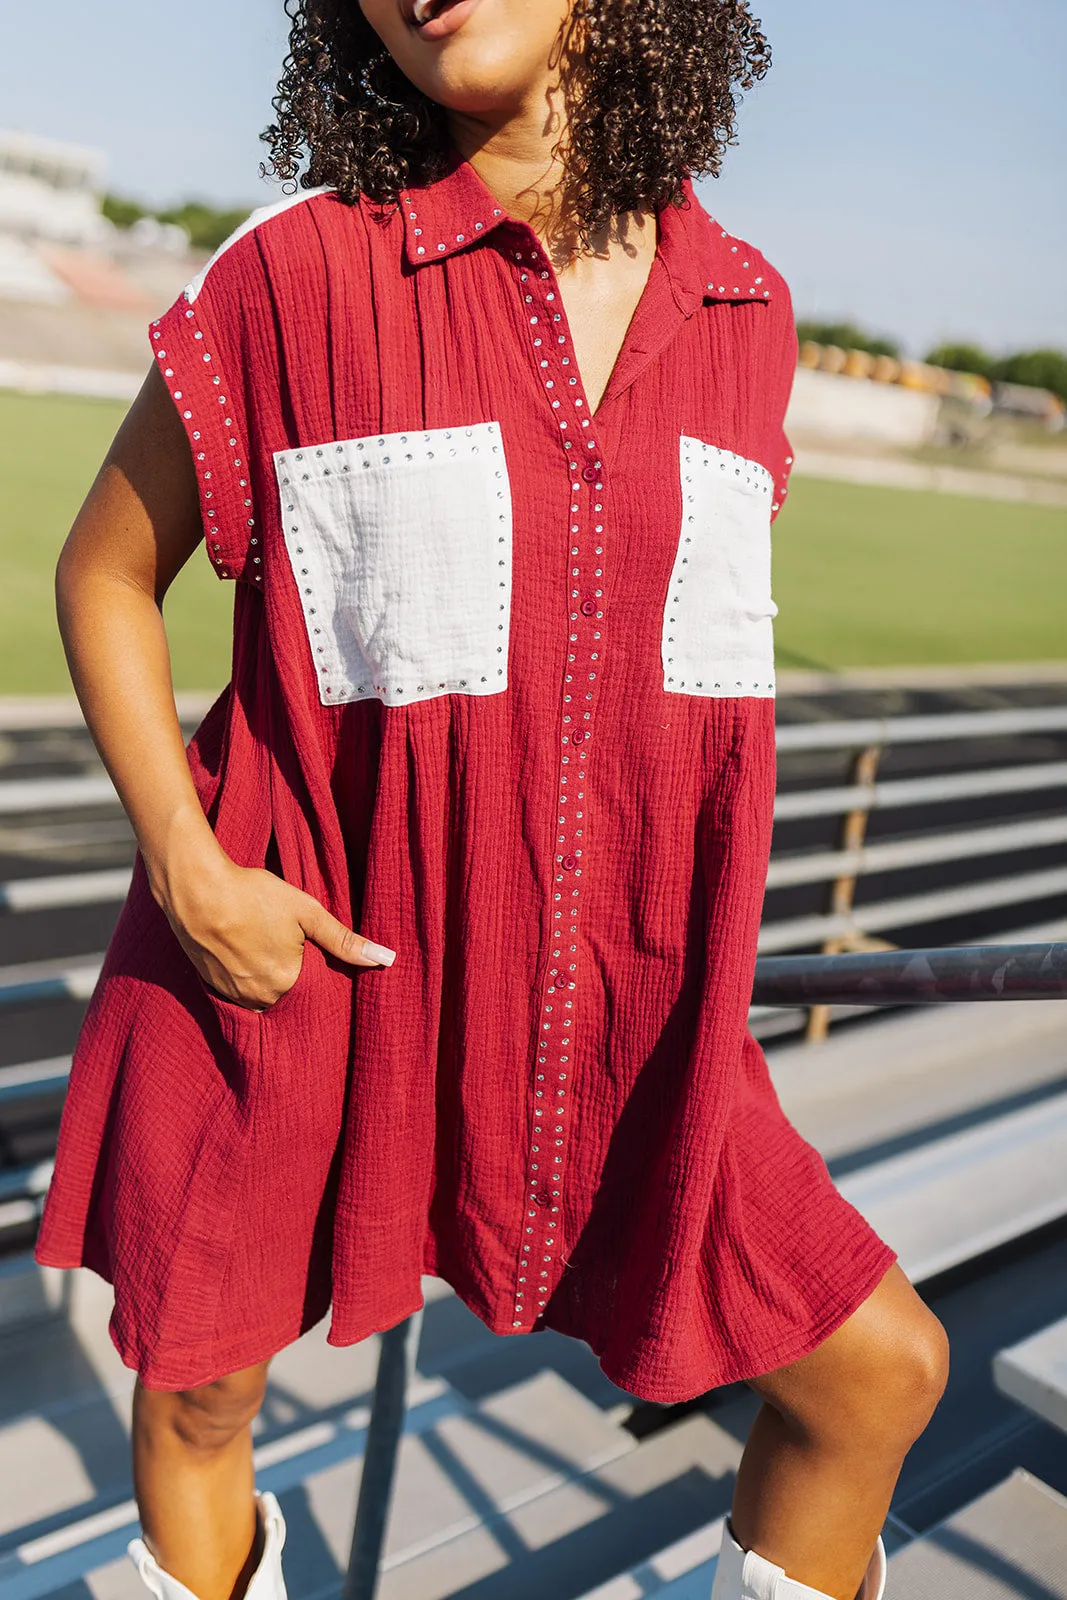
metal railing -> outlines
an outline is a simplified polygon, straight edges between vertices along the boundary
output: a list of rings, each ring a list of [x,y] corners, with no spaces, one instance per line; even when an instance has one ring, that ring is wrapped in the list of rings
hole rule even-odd
[[[1014,820],[867,845],[864,820],[873,812],[1067,788],[1067,760],[1037,760],[1023,764],[885,781],[877,779],[878,764],[887,747],[1067,731],[1067,707],[787,725],[777,730],[777,752],[855,751],[854,782],[776,795],[775,823],[838,816],[855,825],[847,847],[774,856],[766,879],[768,890],[814,883],[853,883],[861,876],[948,861],[1004,854],[1067,842],[1067,819],[1061,817]],[[855,917],[841,913],[821,921],[811,918],[769,924],[759,947],[768,952],[841,936],[861,920],[864,930],[916,924],[966,912],[1047,897],[1067,891],[1067,874],[1024,874],[967,886],[968,894],[946,889],[952,900],[921,896],[865,907]]]
[[[863,953],[757,959],[753,999],[755,1003],[792,1005],[829,1004],[888,1006],[914,1004],[1067,998],[1067,943],[1045,942],[1026,945],[996,945],[884,951]]]
[[[880,951],[875,953],[758,958],[756,965],[752,1003],[761,1006],[785,1007],[839,1004],[865,1008],[940,1003],[1067,998],[1067,943],[1045,943]],[[52,1163],[46,1161],[0,1173],[0,1229],[22,1225],[36,1216],[50,1181]],[[70,1068],[68,1057],[6,1069],[0,1079],[0,1107],[35,1093],[61,1092]]]
[[[1067,895],[1067,866],[987,877],[856,906],[857,889],[864,876],[1041,850],[1067,842],[1067,818],[1044,816],[983,823],[870,844],[865,840],[872,813],[963,804],[1014,794],[1033,796],[1067,786],[1067,760],[1039,759],[1011,767],[990,767],[885,781],[878,778],[886,748],[935,742],[940,746],[961,740],[1062,734],[1067,727],[1067,708],[1059,707],[788,725],[778,730],[778,754],[840,749],[851,753],[851,782],[776,795],[775,824],[840,816],[838,848],[774,854],[768,871],[767,891],[826,883],[826,905],[821,911],[783,918],[765,917],[757,948],[764,955],[816,945],[824,955],[886,948],[885,934]],[[793,1027],[797,1021],[779,1006],[756,1006],[750,1020],[762,1037]],[[808,1007],[806,1035],[812,1043],[825,1037],[833,1014],[830,1001]],[[1006,937],[1023,940],[1067,934],[1067,922],[1033,926],[1032,916],[1027,927],[1014,926]]]
[[[778,752],[911,743],[939,743],[945,740],[996,737],[1024,734],[1067,731],[1067,707],[1052,706],[987,711],[813,722],[780,725],[775,732]]]

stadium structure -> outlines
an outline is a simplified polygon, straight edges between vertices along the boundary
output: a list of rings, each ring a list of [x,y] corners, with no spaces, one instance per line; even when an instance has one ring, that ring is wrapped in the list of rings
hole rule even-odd
[[[198,265],[182,229],[147,220],[126,231],[113,226],[100,209],[106,185],[107,163],[104,152],[23,133],[0,131],[0,388],[95,393],[122,398],[132,394],[147,363],[145,327],[150,317],[168,305]]]

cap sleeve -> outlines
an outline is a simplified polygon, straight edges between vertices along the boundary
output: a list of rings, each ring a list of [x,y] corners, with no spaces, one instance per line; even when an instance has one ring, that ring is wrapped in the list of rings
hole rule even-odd
[[[261,300],[265,289],[259,253],[246,227],[238,230],[163,316],[149,326],[153,352],[189,441],[197,478],[206,550],[218,577],[256,581],[260,572],[258,522],[250,468],[248,398],[254,387],[248,352],[248,310]]]

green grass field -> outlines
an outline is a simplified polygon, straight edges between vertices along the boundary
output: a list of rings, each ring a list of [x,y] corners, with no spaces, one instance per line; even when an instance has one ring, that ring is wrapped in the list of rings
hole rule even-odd
[[[125,412],[124,404],[60,397],[30,398],[0,392],[0,695],[67,692],[70,686],[54,615],[53,572],[61,544]],[[168,595],[165,611],[177,689],[217,689],[229,676],[232,585],[216,580],[202,551],[187,564]]]
[[[1067,512],[1042,507],[867,487],[799,478],[775,530],[776,639],[781,668],[1049,660],[1067,655]],[[0,694],[55,693],[70,687],[54,620],[51,577],[62,541],[124,411],[121,404],[0,394]],[[166,608],[176,688],[217,689],[227,678],[232,587],[215,579],[202,554],[188,564],[170,593]]]
[[[775,632],[779,666],[843,667],[1057,660],[1067,656],[1067,509],[798,478],[774,530],[774,592],[779,611]]]

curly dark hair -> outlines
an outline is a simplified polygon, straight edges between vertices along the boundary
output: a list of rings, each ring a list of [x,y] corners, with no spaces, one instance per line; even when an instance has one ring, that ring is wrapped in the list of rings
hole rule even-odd
[[[750,88],[770,67],[770,47],[746,0],[576,0],[560,45],[560,68],[569,121],[561,150],[567,203],[582,242],[610,226],[613,218],[631,211],[655,211],[680,200],[684,177],[719,173],[725,148],[734,142],[739,90]],[[289,184],[332,186],[351,204],[361,192],[377,203],[392,207],[405,186],[432,182],[446,170],[450,146],[446,113],[402,75],[355,0],[284,0],[291,25],[289,48],[274,105],[277,119],[261,136],[272,152],[264,168]]]

